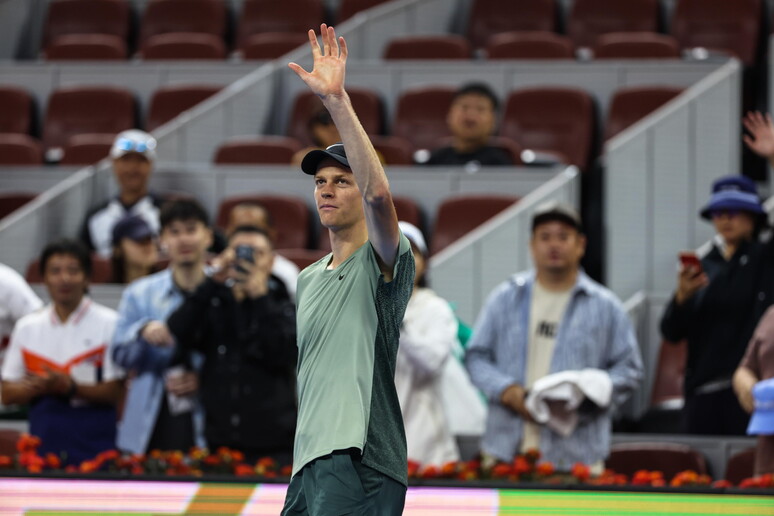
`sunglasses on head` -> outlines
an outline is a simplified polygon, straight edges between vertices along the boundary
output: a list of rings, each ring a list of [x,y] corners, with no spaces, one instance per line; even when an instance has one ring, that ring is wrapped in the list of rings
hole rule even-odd
[[[153,150],[155,147],[155,142],[136,141],[131,139],[125,138],[120,138],[116,143],[116,147],[122,151],[126,152],[135,151],[133,152],[143,153],[149,150]]]

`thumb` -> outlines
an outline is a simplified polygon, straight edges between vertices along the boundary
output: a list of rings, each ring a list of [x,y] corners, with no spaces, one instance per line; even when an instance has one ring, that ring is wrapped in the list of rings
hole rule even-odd
[[[306,71],[299,65],[294,62],[290,62],[289,64],[288,62],[288,67],[296,73],[302,80],[306,81],[305,78],[306,76],[311,75]]]

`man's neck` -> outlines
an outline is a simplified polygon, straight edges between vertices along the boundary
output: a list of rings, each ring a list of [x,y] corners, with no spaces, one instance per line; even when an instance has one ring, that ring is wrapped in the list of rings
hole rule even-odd
[[[456,152],[462,154],[466,154],[471,153],[485,146],[488,142],[488,138],[481,140],[466,140],[455,138],[453,146]]]
[[[330,231],[331,245],[333,256],[328,268],[335,268],[346,260],[368,240],[368,233],[365,224],[365,220],[363,222],[350,227]]]
[[[568,271],[559,271],[555,272],[551,271],[538,271],[536,277],[536,281],[546,290],[553,292],[564,292],[569,290],[576,284],[578,276],[578,269],[572,269]]]
[[[72,313],[76,311],[81,302],[83,298],[81,298],[76,302],[71,304],[69,303],[65,304],[61,303],[54,303],[54,310],[57,316],[62,323],[66,322],[72,314]]]
[[[139,278],[143,277],[149,273],[149,269],[141,265],[131,264],[127,264],[125,270],[124,282],[128,284]]]
[[[119,199],[121,203],[125,206],[132,206],[148,194],[148,190],[143,190],[135,192],[130,192],[122,191],[119,195]]]
[[[172,266],[172,276],[175,284],[182,290],[188,292],[195,290],[198,285],[205,279],[204,268],[204,262],[197,262],[193,264],[179,265]]]

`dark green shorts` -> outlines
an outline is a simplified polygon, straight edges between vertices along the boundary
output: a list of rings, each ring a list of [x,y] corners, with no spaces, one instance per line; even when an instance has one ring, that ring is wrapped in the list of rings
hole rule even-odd
[[[406,493],[406,486],[379,472],[362,464],[357,450],[352,451],[342,450],[315,460],[303,467],[292,479],[288,488],[282,516],[342,516],[346,515],[369,516],[400,516],[403,511]]]

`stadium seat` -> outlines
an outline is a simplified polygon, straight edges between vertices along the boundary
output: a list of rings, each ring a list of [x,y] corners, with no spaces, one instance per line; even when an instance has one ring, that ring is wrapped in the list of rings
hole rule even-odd
[[[754,476],[755,456],[756,447],[751,447],[732,455],[727,461],[725,474],[723,478],[736,485],[737,485],[743,480]]]
[[[501,123],[500,136],[511,138],[525,150],[553,153],[566,156],[570,163],[584,171],[589,162],[595,128],[595,115],[593,102],[589,94],[582,90],[562,87],[539,87],[516,90],[510,93],[506,102]]]
[[[701,475],[708,474],[705,458],[702,454],[686,445],[673,443],[641,442],[643,443],[618,443],[611,446],[610,454],[605,464],[606,468],[611,469],[617,473],[632,477],[637,470],[661,471],[666,481],[670,481],[676,474],[686,470],[692,470]]]
[[[577,47],[592,47],[599,35],[612,32],[658,32],[659,26],[659,0],[575,0],[570,11],[567,21],[567,33]]]
[[[276,253],[291,261],[301,270],[314,263],[330,252],[318,249],[293,248],[291,249],[277,249]]]
[[[489,38],[486,48],[486,58],[492,59],[575,59],[573,44],[569,38],[551,32],[541,31],[516,31],[496,34]]]
[[[677,40],[671,36],[647,32],[639,32],[617,33],[606,33],[598,37],[592,49],[593,57],[597,59],[647,59],[680,58],[680,49]]]
[[[679,0],[672,15],[671,26],[671,33],[678,41],[683,50],[702,47],[712,52],[726,53],[737,57],[747,66],[753,66],[757,60],[757,47],[761,29],[762,17],[762,5],[760,0],[736,0],[732,2],[725,0]]]
[[[185,84],[168,86],[157,89],[151,97],[145,125],[147,131],[151,131],[168,122],[185,111],[200,103],[218,92],[223,87],[219,85],[209,85]]]
[[[82,86],[78,87],[61,88],[50,95],[44,123],[42,141],[47,153],[52,149],[61,149],[72,135],[88,133],[116,134],[123,130],[135,127],[136,106],[134,96],[130,91],[115,87]]]
[[[236,139],[221,144],[216,151],[213,163],[220,164],[289,164],[295,153],[302,149],[302,145],[296,140],[288,137],[276,136],[263,136],[261,137]]]
[[[522,165],[521,153],[522,149],[516,142],[509,138],[497,136],[492,136],[487,143],[490,146],[499,148],[508,154],[511,158],[514,165]],[[435,149],[454,145],[453,144],[453,137],[445,137],[437,140],[432,148]]]
[[[112,266],[111,259],[91,253],[92,270],[90,283],[95,284],[101,284],[110,283],[112,279]],[[39,260],[35,259],[28,264],[25,275],[25,278],[28,283],[42,283],[43,279],[39,269]]]
[[[411,143],[415,149],[433,149],[439,140],[450,135],[446,120],[449,109],[456,90],[454,87],[430,86],[405,91],[399,96],[391,134],[405,139]]]
[[[74,34],[60,36],[45,49],[45,59],[49,61],[74,61],[97,60],[107,60],[114,61],[127,59],[127,50],[125,41],[114,35],[100,34]]]
[[[0,456],[14,457],[18,453],[17,444],[22,435],[20,431],[9,428],[2,428],[0,431]]]
[[[381,155],[386,165],[413,165],[412,148],[410,142],[403,138],[392,136],[388,136],[370,135],[371,141],[375,148]]]
[[[558,13],[555,0],[510,0],[507,8],[503,8],[502,0],[474,0],[470,9],[467,36],[473,48],[484,48],[491,36],[498,33],[516,31],[542,31],[555,32],[557,28],[557,21]]]
[[[518,197],[497,195],[481,195],[475,194],[455,197],[445,200],[439,205],[430,244],[430,254],[434,255],[469,232],[518,201]]]
[[[310,28],[319,27],[325,16],[323,2],[318,0],[243,0],[237,31],[237,48],[245,46],[248,37],[254,34],[269,32],[280,32],[302,34],[306,35]]]
[[[388,1],[389,0],[341,0],[336,13],[336,23],[340,24],[344,21],[349,19],[357,13]]]
[[[471,59],[471,49],[469,43],[464,37],[456,35],[431,35],[429,36],[405,36],[392,39],[385,48],[383,59],[392,60],[422,60],[445,59]]]
[[[101,34],[113,36],[125,45],[129,34],[130,24],[130,2],[123,0],[52,0],[49,4],[44,23],[42,49],[47,52],[50,46],[55,44],[61,36]]]
[[[43,152],[41,144],[34,138],[26,134],[8,133],[0,133],[0,166],[35,165],[41,165],[43,162]]]
[[[681,409],[683,405],[683,384],[687,355],[687,342],[671,343],[662,340],[659,352],[658,360],[655,371],[655,377],[652,390],[650,404],[652,408],[676,408]]]
[[[23,89],[12,86],[0,86],[0,133],[13,133],[30,134],[32,127],[33,103],[32,97]]]
[[[620,132],[649,114],[680,94],[684,89],[670,86],[648,86],[638,87],[621,88],[615,92],[610,103],[607,120],[605,127],[605,140],[608,140]]]
[[[0,220],[18,209],[36,197],[38,195],[34,193],[8,192],[0,192]]]
[[[220,37],[211,34],[175,32],[154,35],[145,40],[139,52],[141,58],[145,60],[223,60],[226,56],[226,48],[223,41]]]
[[[309,242],[310,228],[310,215],[305,201],[299,197],[280,195],[268,195],[256,194],[230,197],[223,199],[219,207],[216,222],[218,227],[225,229],[230,211],[234,206],[243,202],[257,202],[265,206],[270,214],[275,226],[277,235],[275,249],[307,248]]]
[[[115,138],[115,134],[81,134],[70,137],[63,149],[63,156],[59,164],[62,165],[91,165],[107,157],[109,153]]]
[[[372,135],[382,134],[383,122],[383,112],[382,101],[378,94],[371,90],[362,88],[348,87],[347,91],[353,106],[367,134]],[[303,92],[296,96],[291,109],[291,113],[286,131],[287,135],[298,140],[305,146],[313,145],[308,132],[308,120],[323,107],[321,100],[313,92]]]
[[[275,59],[295,49],[308,43],[308,36],[302,32],[268,32],[253,34],[244,39],[240,47],[241,57],[246,60],[268,60]]]
[[[222,39],[225,33],[226,25],[226,3],[221,0],[150,0],[142,14],[138,47],[142,48],[147,40],[151,37],[159,34],[180,32],[185,33],[199,33],[210,34]]]

